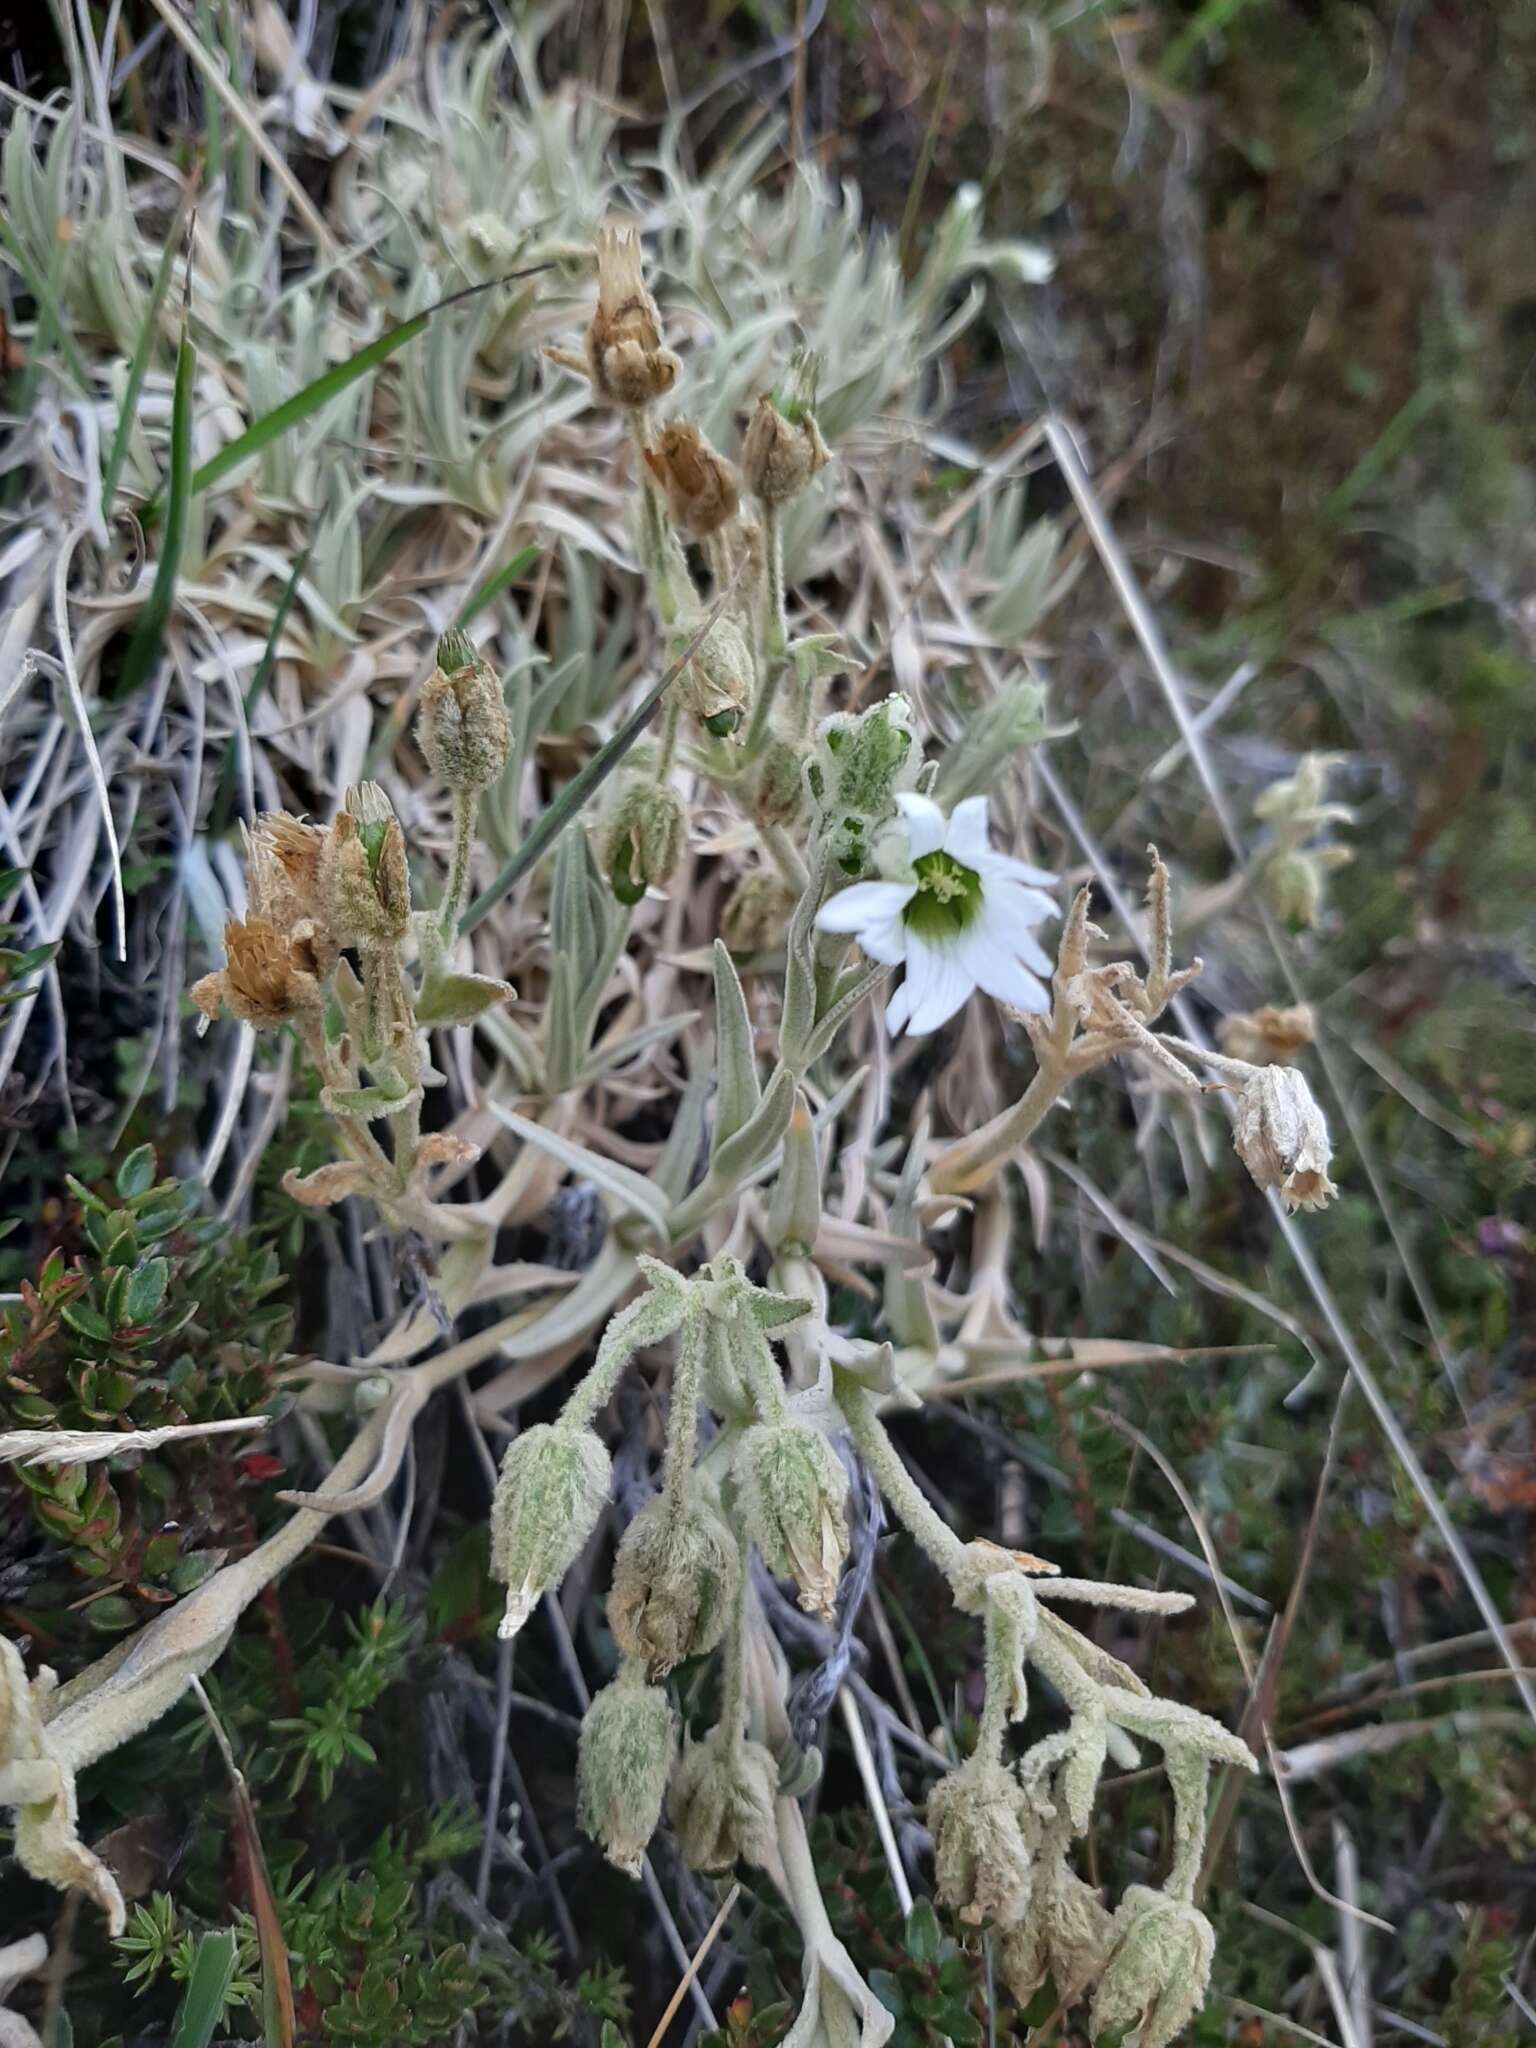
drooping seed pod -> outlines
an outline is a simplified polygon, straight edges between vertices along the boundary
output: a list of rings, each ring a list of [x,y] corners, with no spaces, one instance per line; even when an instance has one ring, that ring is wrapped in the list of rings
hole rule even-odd
[[[673,1713],[665,1691],[648,1684],[641,1664],[626,1660],[613,1681],[595,1696],[583,1719],[578,1746],[577,1789],[579,1826],[602,1845],[610,1862],[630,1875],[637,1875],[643,1855],[658,1823],[678,1744]]]
[[[498,1632],[504,1639],[519,1632],[544,1590],[558,1583],[587,1542],[609,1493],[612,1466],[607,1450],[591,1429],[554,1424],[538,1424],[518,1436],[505,1452],[491,1509],[491,1570],[508,1589],[505,1613]]]
[[[733,466],[715,450],[695,424],[681,419],[664,426],[645,452],[646,465],[665,494],[673,522],[693,537],[703,539],[716,533],[737,515],[740,500],[739,483]]]
[[[1145,1886],[1132,1886],[1126,1891],[1112,1919],[1110,1953],[1092,2005],[1090,2022],[1093,2035],[1135,2022],[1139,2048],[1166,2048],[1204,2003],[1215,1944],[1214,1931],[1205,1916],[1192,1905]]]
[[[416,729],[418,741],[434,775],[449,790],[475,794],[491,786],[505,767],[511,748],[511,733],[500,681],[492,664],[477,656],[466,634],[453,630],[439,641],[437,665],[423,687]]]
[[[1253,1068],[1242,1086],[1234,1127],[1234,1147],[1260,1189],[1277,1188],[1288,1210],[1324,1208],[1338,1191],[1328,1175],[1332,1149],[1326,1121],[1303,1076],[1294,1069],[1272,1065]]]
[[[749,801],[752,818],[759,824],[773,826],[791,826],[805,810],[807,801],[801,750],[777,734],[768,739],[750,789]]]
[[[679,793],[670,785],[643,773],[624,777],[601,836],[602,867],[618,900],[628,905],[640,902],[649,886],[664,887],[675,875],[687,843],[687,810]]]
[[[666,1806],[690,1867],[704,1872],[727,1871],[741,1858],[760,1865],[771,1857],[776,1843],[774,1804],[779,1785],[779,1771],[772,1754],[764,1745],[745,1738],[730,1744],[722,1727],[717,1725],[700,1742],[687,1745],[673,1773]]]
[[[753,660],[743,632],[731,618],[723,614],[709,623],[674,687],[680,690],[686,707],[713,737],[726,738],[736,731],[752,700]],[[696,615],[674,627],[667,649],[669,663],[681,659],[698,633],[701,621]]]
[[[1098,1979],[1110,1950],[1112,1919],[1097,1891],[1080,1879],[1067,1860],[1070,1828],[1064,1823],[1051,1827],[1035,1861],[1033,1893],[1029,1913],[1004,1930],[999,1949],[999,1969],[1008,1988],[1020,2005],[1027,2004],[1050,1975],[1062,2002],[1069,2006]]]
[[[645,283],[638,232],[633,226],[604,225],[596,237],[598,302],[586,335],[586,361],[594,393],[615,406],[636,410],[665,395],[675,383],[680,369],[679,359],[662,345],[659,311]]]
[[[1029,1910],[1033,1884],[1033,1861],[1040,1834],[1039,1822],[1017,1778],[1005,1765],[977,1754],[939,1781],[928,1795],[928,1822],[933,1839],[937,1895],[971,1925],[993,1922],[1005,1926],[1019,1922]]]
[[[844,1507],[848,1489],[848,1474],[826,1437],[816,1428],[794,1421],[760,1423],[745,1431],[733,1465],[748,1530],[770,1572],[796,1581],[801,1609],[829,1620],[834,1617],[837,1588],[849,1543]]]
[[[647,1502],[629,1525],[617,1553],[608,1605],[609,1625],[623,1653],[642,1662],[654,1677],[662,1676],[687,1659],[709,1653],[720,1640],[738,1580],[737,1541],[697,1482],[690,1481],[681,1503],[675,1505],[663,1494]]]

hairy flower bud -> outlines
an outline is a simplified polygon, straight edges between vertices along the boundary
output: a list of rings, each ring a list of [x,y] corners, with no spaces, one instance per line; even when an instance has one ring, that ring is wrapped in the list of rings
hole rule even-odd
[[[687,811],[682,799],[669,783],[659,782],[644,773],[624,778],[601,835],[602,866],[620,903],[637,904],[650,886],[663,887],[675,875],[687,842]]]
[[[1215,1939],[1209,1920],[1193,1906],[1143,1885],[1128,1888],[1112,1919],[1110,1952],[1090,2014],[1092,2034],[1136,2022],[1138,2048],[1165,2048],[1201,2008],[1208,1984]]]
[[[607,224],[599,230],[596,240],[598,293],[597,305],[586,335],[586,361],[594,393],[621,409],[637,409],[664,395],[675,383],[680,367],[677,357],[662,346],[659,312],[645,282],[637,229]]]
[[[1029,1802],[1015,1775],[1004,1765],[978,1753],[933,1786],[928,1799],[928,1823],[934,1838],[936,1892],[969,1925],[992,1921],[1004,1926],[1019,1922],[1029,1910],[1033,1883],[1033,1859],[1040,1827]]]
[[[403,834],[385,792],[369,781],[348,790],[344,809],[335,819],[328,836],[323,865],[323,875],[331,924],[344,941],[367,949],[396,944],[407,934],[410,916],[410,884]]]
[[[491,664],[477,656],[465,633],[452,630],[439,641],[437,665],[423,687],[416,729],[418,741],[430,768],[441,783],[452,791],[476,794],[493,784],[504,768],[510,752],[511,734],[500,680]]]
[[[738,1577],[737,1543],[720,1515],[696,1482],[690,1482],[682,1503],[676,1507],[662,1494],[647,1502],[631,1522],[618,1548],[608,1606],[609,1625],[624,1655],[642,1661],[654,1676],[662,1676],[689,1658],[706,1654],[720,1641]]]
[[[199,980],[190,991],[193,1002],[207,1016],[216,1018],[222,1004],[239,1020],[259,1029],[274,1029],[320,1007],[322,998],[313,954],[303,940],[295,940],[264,917],[253,915],[227,921],[224,931],[226,967]]]
[[[1232,1013],[1218,1021],[1217,1038],[1223,1051],[1232,1058],[1257,1064],[1272,1063],[1290,1066],[1315,1039],[1315,1018],[1309,1005],[1301,1004],[1286,1008],[1266,1005],[1255,1011]]]
[[[713,535],[738,513],[739,483],[732,465],[714,449],[697,426],[683,419],[662,427],[653,445],[645,450],[645,461],[658,485],[664,490],[673,522],[697,539]]]
[[[517,1634],[543,1592],[562,1578],[589,1538],[610,1490],[611,1464],[607,1450],[591,1430],[557,1424],[539,1424],[518,1435],[505,1452],[491,1510],[491,1570],[508,1588],[505,1614],[498,1632],[504,1638]]]
[[[687,709],[714,737],[723,738],[735,732],[751,702],[753,671],[751,653],[739,626],[724,613],[710,623],[674,687],[680,690]],[[681,659],[699,630],[700,619],[695,616],[674,628],[668,647],[668,663]]]
[[[750,791],[750,813],[757,823],[770,826],[792,825],[806,807],[802,751],[775,734],[768,739]]]
[[[737,1452],[734,1468],[749,1532],[771,1573],[796,1580],[801,1608],[825,1619],[833,1618],[838,1581],[849,1547],[844,1508],[848,1487],[847,1473],[826,1437],[811,1425],[786,1421],[758,1424],[746,1431]]]
[[[834,860],[845,875],[858,876],[871,865],[878,830],[894,816],[896,795],[913,787],[921,756],[913,728],[911,706],[904,697],[894,694],[860,714],[837,713],[822,721],[805,777],[816,809],[819,834],[830,842]]]
[[[721,911],[720,936],[732,954],[748,954],[764,951],[783,942],[796,899],[773,869],[758,867],[739,879]]]
[[[812,410],[791,400],[780,400],[770,393],[758,397],[741,446],[742,476],[752,494],[767,503],[777,504],[796,496],[830,458]]]
[[[1293,1069],[1273,1065],[1253,1068],[1242,1085],[1234,1129],[1234,1147],[1260,1189],[1277,1188],[1288,1210],[1323,1208],[1338,1191],[1328,1176],[1331,1147],[1326,1121],[1303,1076]]]
[[[774,1803],[779,1787],[779,1770],[769,1749],[747,1738],[730,1743],[723,1728],[717,1725],[700,1742],[687,1745],[674,1771],[666,1807],[690,1867],[707,1873],[728,1870],[740,1857],[752,1863],[765,1863],[776,1846]]]
[[[676,1751],[676,1731],[670,1703],[664,1690],[647,1684],[642,1666],[626,1661],[613,1681],[595,1696],[583,1719],[578,1744],[577,1789],[579,1826],[602,1845],[609,1860],[630,1875],[638,1874],[642,1856],[657,1826]]]

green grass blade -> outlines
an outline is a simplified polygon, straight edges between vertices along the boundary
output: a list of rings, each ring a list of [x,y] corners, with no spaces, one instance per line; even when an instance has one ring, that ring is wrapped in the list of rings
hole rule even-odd
[[[103,476],[102,511],[104,519],[109,520],[139,398],[152,350],[160,312],[169,283],[176,251],[181,239],[181,208],[167,235],[166,244],[153,281],[149,304],[130,366],[117,427]]]
[[[538,546],[530,544],[518,552],[510,561],[497,571],[468,598],[458,614],[455,622],[458,627],[463,628],[511,583],[537,560],[539,552]]]
[[[1166,51],[1161,68],[1163,76],[1169,80],[1176,79],[1203,42],[1231,23],[1251,4],[1251,0],[1204,0],[1204,4],[1176,35]]]
[[[735,589],[733,583],[721,593],[680,656],[671,664],[624,725],[586,763],[545,810],[525,840],[510,857],[489,887],[467,908],[459,929],[466,934],[474,929],[544,854],[567,824],[617,768],[643,734],[668,688],[682,672]]]
[[[170,2048],[207,2048],[222,2018],[228,1991],[236,1971],[237,1943],[232,1931],[204,1934],[197,1944],[186,1990],[175,2025]]]
[[[160,557],[152,589],[128,646],[117,694],[129,695],[145,682],[159,651],[171,609],[188,527],[194,478],[192,468],[192,413],[196,358],[184,311],[178,351],[173,402],[167,508]]]
[[[543,263],[453,293],[400,325],[391,328],[260,417],[195,471],[191,481],[194,495],[227,477],[421,334],[436,315],[455,304],[501,285],[553,267]],[[159,516],[159,496],[145,506],[142,516],[146,523]]]
[[[307,568],[313,549],[312,540],[295,562],[273,618],[261,659],[244,698],[244,714],[248,728],[251,714],[265,691],[275,662],[277,648],[300,583]],[[235,754],[232,747],[226,754],[221,769],[210,819],[210,833],[216,837],[226,825],[235,769]]]

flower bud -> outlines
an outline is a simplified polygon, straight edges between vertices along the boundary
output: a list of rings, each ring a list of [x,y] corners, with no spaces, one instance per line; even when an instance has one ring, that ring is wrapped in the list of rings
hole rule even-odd
[[[928,1822],[934,1841],[936,1891],[941,1899],[957,1911],[962,1920],[974,1926],[989,1921],[1008,1926],[1021,1920],[1029,1910],[1033,1885],[1033,1858],[1041,1830],[1032,1808],[1015,1775],[1005,1765],[978,1754],[934,1785],[928,1798]]]
[[[732,465],[714,449],[696,425],[680,419],[662,428],[653,446],[645,450],[646,463],[656,481],[665,493],[673,522],[695,538],[710,537],[735,516],[739,506],[739,483]]]
[[[492,785],[505,767],[511,748],[511,733],[500,682],[492,664],[476,656],[466,634],[452,630],[439,641],[438,662],[423,688],[416,730],[421,749],[436,778],[449,790],[476,794]]]
[[[849,1549],[844,1507],[848,1488],[848,1475],[825,1435],[808,1424],[786,1421],[754,1425],[743,1434],[734,1467],[748,1530],[771,1573],[796,1580],[801,1609],[829,1620],[834,1616],[838,1580]]]
[[[559,1582],[587,1542],[608,1497],[612,1467],[606,1448],[591,1430],[542,1423],[524,1431],[508,1447],[502,1463],[491,1511],[491,1570],[508,1588],[506,1610],[498,1632],[504,1639],[518,1633],[544,1590]]]
[[[222,1004],[238,1019],[258,1029],[275,1029],[319,1007],[322,999],[313,955],[302,942],[277,929],[266,917],[254,915],[227,921],[224,931],[226,964],[223,969],[200,979],[189,993],[204,1015],[216,1018]]]
[[[1260,1189],[1277,1188],[1288,1210],[1323,1208],[1338,1191],[1328,1176],[1331,1147],[1326,1121],[1303,1076],[1294,1069],[1271,1065],[1253,1068],[1242,1086],[1234,1128],[1234,1147]]]
[[[744,1738],[730,1744],[722,1727],[716,1726],[702,1741],[686,1746],[672,1778],[666,1807],[690,1868],[706,1872],[727,1871],[740,1858],[759,1865],[770,1859],[776,1844],[774,1804],[779,1788],[779,1771],[771,1752],[761,1744]]]
[[[663,887],[677,871],[687,840],[687,813],[683,800],[671,785],[639,773],[624,779],[602,834],[602,866],[620,903],[637,904],[650,886]]]
[[[676,1733],[671,1706],[664,1689],[647,1685],[641,1666],[626,1662],[615,1679],[594,1698],[583,1719],[578,1744],[577,1789],[579,1826],[602,1844],[609,1861],[630,1875],[638,1874],[642,1856],[656,1828],[676,1752]]]
[[[594,393],[616,406],[633,411],[670,391],[681,368],[677,357],[662,346],[659,313],[644,279],[637,229],[609,225],[600,229],[596,238],[598,301],[586,335],[587,366]]]
[[[646,1503],[631,1522],[618,1549],[608,1605],[608,1622],[623,1654],[645,1663],[654,1678],[662,1676],[689,1658],[707,1654],[720,1641],[739,1574],[737,1544],[722,1518],[696,1482],[690,1482],[680,1507],[661,1494]]]
[[[739,879],[722,909],[719,934],[732,954],[751,954],[767,950],[783,942],[796,899],[775,871],[758,867]]]
[[[1201,2008],[1208,1984],[1215,1939],[1209,1920],[1193,1906],[1143,1885],[1128,1888],[1112,1919],[1110,1956],[1092,2005],[1090,2023],[1093,2035],[1136,2022],[1138,2048],[1165,2048]]]
[[[871,864],[877,833],[895,813],[895,795],[912,787],[922,758],[913,728],[911,706],[903,696],[893,695],[860,714],[835,713],[822,722],[805,776],[817,814],[818,832],[831,843],[834,860],[845,875],[858,876]]]
[[[1286,1008],[1266,1005],[1251,1013],[1235,1012],[1219,1020],[1217,1034],[1221,1048],[1229,1057],[1254,1064],[1272,1063],[1290,1066],[1315,1039],[1315,1020],[1311,1008],[1306,1003]]]
[[[750,491],[764,503],[777,504],[796,496],[830,458],[813,412],[801,402],[765,394],[758,398],[743,440],[741,454],[742,476]]]
[[[322,866],[330,921],[344,942],[355,943],[366,950],[398,943],[407,934],[410,916],[410,884],[403,834],[385,792],[376,784],[368,781],[347,791],[345,807],[331,825]]]
[[[806,798],[801,750],[774,734],[768,739],[750,791],[750,808],[753,819],[761,825],[784,826],[793,824],[805,808]]]
[[[752,699],[753,659],[745,638],[735,621],[723,614],[709,624],[676,684],[690,713],[715,737],[724,738],[735,732]],[[696,616],[674,628],[668,647],[668,663],[681,659],[698,632],[701,620]]]
[[[1110,1946],[1112,1919],[1097,1892],[1073,1872],[1066,1858],[1066,1831],[1055,1833],[1036,1860],[1034,1889],[1030,1910],[1023,1920],[1005,1930],[999,1949],[1000,1970],[1007,1987],[1020,2005],[1027,2004],[1049,1975],[1064,2006],[1070,2006],[1099,1976]]]

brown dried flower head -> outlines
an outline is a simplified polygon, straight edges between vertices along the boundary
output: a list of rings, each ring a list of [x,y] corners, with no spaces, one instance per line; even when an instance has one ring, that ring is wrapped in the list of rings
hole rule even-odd
[[[1272,1065],[1253,1068],[1242,1083],[1234,1131],[1234,1147],[1260,1189],[1277,1188],[1288,1210],[1323,1208],[1338,1191],[1329,1177],[1331,1146],[1326,1121],[1303,1076],[1293,1069]]]
[[[677,357],[662,345],[659,312],[644,279],[637,229],[606,224],[596,237],[598,302],[586,335],[586,364],[594,392],[612,404],[630,410],[641,408],[671,391],[681,368]]]
[[[740,498],[738,477],[732,465],[714,449],[698,427],[686,420],[675,421],[662,428],[653,446],[645,450],[645,461],[658,485],[665,492],[673,522],[698,539],[715,534],[737,514]]]
[[[192,1000],[205,1015],[215,1019],[224,1006],[238,1019],[258,1029],[275,1029],[320,1006],[321,993],[309,944],[280,931],[269,919],[254,914],[225,923],[226,967],[199,980],[191,990]]]
[[[1311,1008],[1306,1003],[1286,1008],[1267,1005],[1251,1013],[1238,1012],[1221,1019],[1216,1030],[1222,1050],[1232,1058],[1257,1064],[1275,1063],[1290,1066],[1315,1039],[1315,1020]]]
[[[830,458],[814,412],[816,381],[820,364],[812,354],[802,353],[794,360],[786,388],[759,396],[744,435],[741,457],[742,475],[751,493],[767,504],[778,504],[798,494]]]

